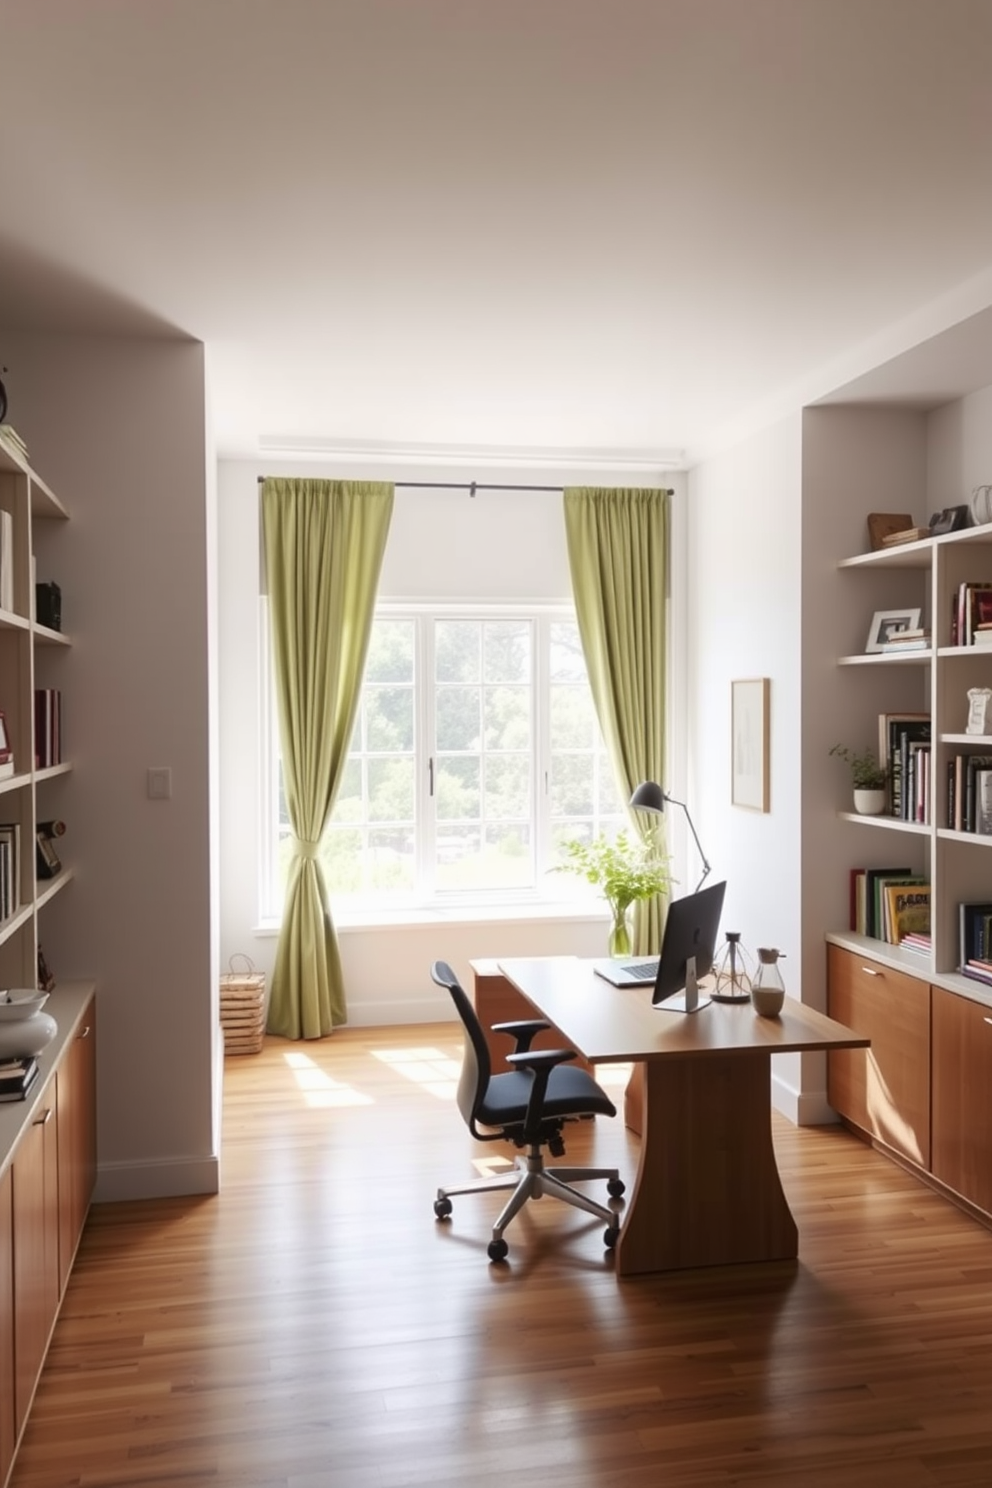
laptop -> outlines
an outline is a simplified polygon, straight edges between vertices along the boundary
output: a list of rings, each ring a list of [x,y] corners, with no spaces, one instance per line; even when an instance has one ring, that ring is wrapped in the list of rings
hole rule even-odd
[[[694,956],[696,978],[703,977],[711,970],[726,888],[725,881],[672,902],[668,911],[660,956],[656,958],[634,958],[627,960],[602,959],[593,962],[593,972],[617,987],[653,986],[652,1001],[656,1007],[666,1003],[685,988],[687,963]]]

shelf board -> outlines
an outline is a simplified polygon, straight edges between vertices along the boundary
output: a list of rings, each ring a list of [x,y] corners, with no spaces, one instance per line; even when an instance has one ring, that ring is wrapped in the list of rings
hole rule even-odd
[[[31,782],[31,776],[26,773],[17,773],[0,780],[0,794],[2,794],[29,786]]]
[[[58,645],[69,647],[72,643],[71,638],[62,632],[56,631],[36,623],[33,627],[34,638],[39,644]]]
[[[838,567],[842,569],[861,568],[906,568],[925,569],[931,566],[934,539],[926,538],[913,543],[904,544],[856,555],[840,561]]]
[[[59,776],[71,772],[73,767],[71,762],[64,762],[59,764],[41,769],[37,769],[34,773],[34,777],[36,782],[40,783]]]
[[[35,905],[39,909],[57,895],[74,876],[74,870],[70,867],[65,867],[52,879],[39,881],[36,885]]]
[[[919,650],[907,653],[869,653],[840,657],[836,663],[841,666],[894,664],[903,666],[909,664],[930,663],[934,653],[930,650]]]
[[[31,627],[29,621],[24,617],[14,612],[0,608],[0,628],[14,630],[29,631]]]
[[[909,821],[886,814],[869,815],[853,812],[841,812],[837,814],[842,820],[877,826],[890,830],[919,835],[930,835],[931,829],[929,824],[920,823]]]
[[[992,847],[992,836],[946,828],[939,828],[936,835],[942,839],[962,842],[981,847]]]
[[[939,736],[942,743],[971,745],[981,748],[992,748],[992,736],[962,733],[944,733]]]
[[[15,913],[4,920],[0,921],[0,946],[9,939],[23,926],[31,920],[33,912],[33,904],[27,904],[20,907]]]

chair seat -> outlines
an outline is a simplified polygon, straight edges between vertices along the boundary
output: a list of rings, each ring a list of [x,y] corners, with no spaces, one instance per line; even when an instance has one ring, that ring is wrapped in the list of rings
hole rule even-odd
[[[585,1070],[561,1064],[550,1071],[546,1098],[542,1105],[542,1114],[549,1119],[565,1119],[569,1117],[600,1114],[613,1117],[617,1108]],[[524,1123],[533,1082],[530,1072],[513,1071],[491,1076],[477,1115],[479,1121],[490,1126],[511,1126]]]

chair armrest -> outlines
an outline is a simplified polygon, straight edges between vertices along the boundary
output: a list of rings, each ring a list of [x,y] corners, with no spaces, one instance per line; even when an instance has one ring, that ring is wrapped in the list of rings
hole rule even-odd
[[[550,1075],[555,1066],[576,1058],[576,1051],[565,1049],[518,1052],[506,1056],[508,1064],[532,1071],[533,1078],[524,1126],[525,1139],[533,1141],[538,1139],[544,1119],[543,1111]]]
[[[514,1053],[519,1053],[529,1050],[536,1034],[550,1027],[550,1023],[540,1019],[505,1022],[492,1025],[492,1032],[506,1033],[515,1039],[516,1045]]]

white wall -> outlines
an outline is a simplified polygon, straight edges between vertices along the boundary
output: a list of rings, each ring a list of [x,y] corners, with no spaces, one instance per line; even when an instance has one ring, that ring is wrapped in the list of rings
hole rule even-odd
[[[258,475],[284,473],[277,460],[261,462],[221,461],[219,476],[220,614],[220,708],[223,767],[221,783],[221,957],[243,952],[270,975],[276,946],[274,933],[258,929],[258,675]],[[412,490],[398,489],[380,583],[382,599],[446,598],[569,601],[571,595],[560,491],[491,491]],[[477,957],[552,954],[602,955],[607,932],[604,912],[543,918],[520,915],[507,920],[437,914],[425,924],[338,925],[350,1023],[362,1025],[450,1018],[450,999],[429,980],[430,963],[442,956],[467,978],[469,960]],[[346,467],[293,464],[292,473],[340,478],[455,481],[472,478],[507,484],[559,485],[563,478],[555,471],[433,469]],[[624,474],[573,476],[568,483],[606,485],[677,485],[667,474],[636,480]]]
[[[987,387],[932,412],[927,419],[927,516],[938,509],[969,502],[975,486],[992,484],[992,387]]]
[[[802,548],[801,425],[798,414],[688,472],[689,575],[687,677],[691,808],[713,870],[709,882],[728,881],[722,928],[740,931],[747,949],[773,945],[787,954],[781,969],[790,995],[802,996],[800,851],[801,789],[800,769]],[[732,805],[730,793],[731,679],[770,678],[770,812],[761,813]],[[779,1056],[773,1069],[775,1103],[797,1119],[800,1072],[798,1056]]]
[[[26,440],[35,469],[62,499],[72,518],[38,546],[38,573],[62,585],[64,625],[74,644],[61,666],[66,750],[75,763],[71,776],[45,786],[39,812],[67,819],[63,858],[77,867],[76,880],[41,913],[41,938],[56,978],[93,977],[98,987],[98,1199],[215,1190],[218,1170],[215,1131],[216,978],[210,939],[208,652],[204,379],[202,347],[193,342],[7,336],[3,337],[11,421]],[[173,799],[153,802],[146,798],[146,769],[167,764],[173,775]]]

